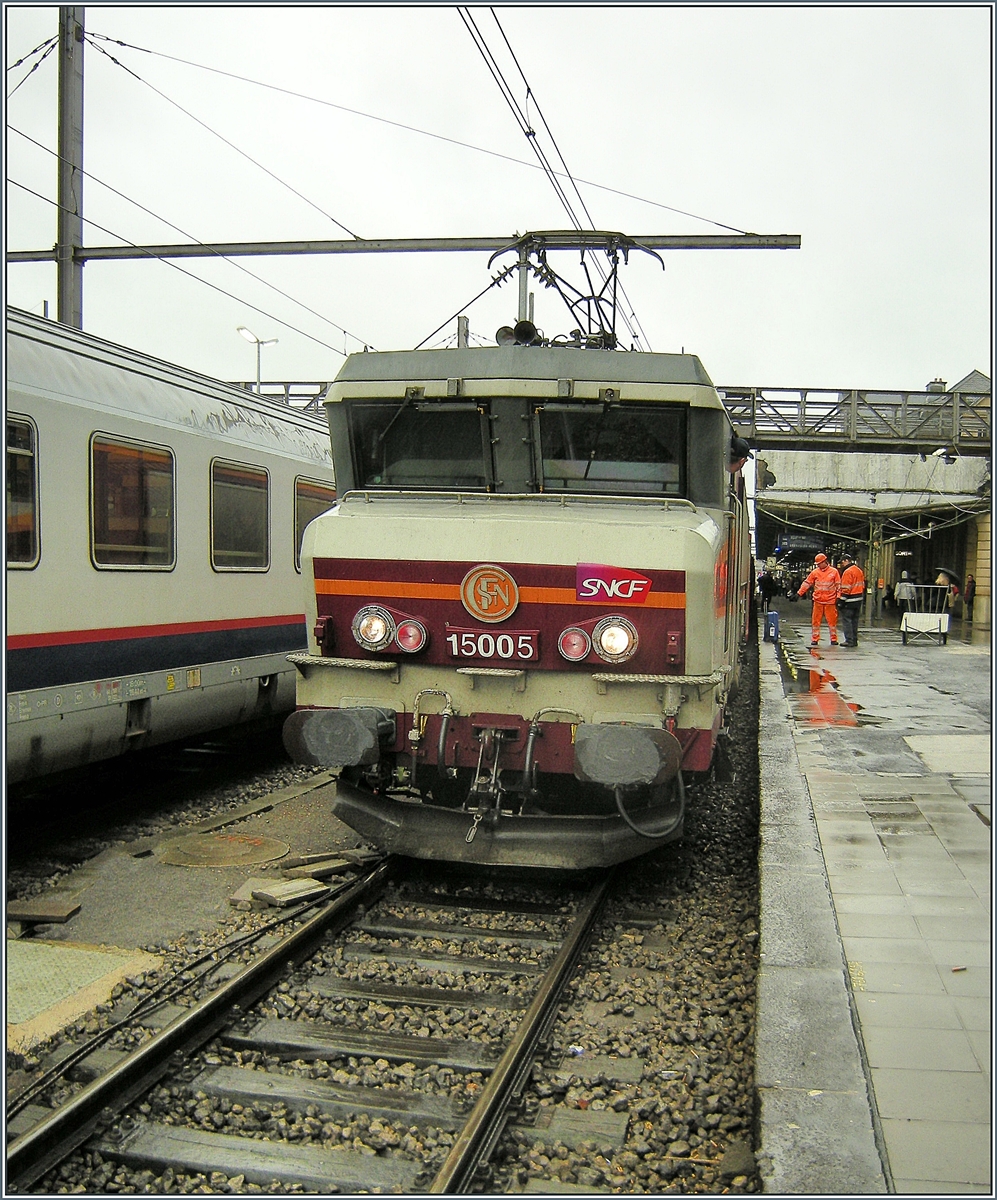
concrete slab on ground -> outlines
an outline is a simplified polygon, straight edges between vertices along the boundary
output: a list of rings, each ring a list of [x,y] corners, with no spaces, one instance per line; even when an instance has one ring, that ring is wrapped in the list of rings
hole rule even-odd
[[[154,846],[176,840],[178,833],[175,829],[158,839],[145,839],[138,857],[127,844],[111,847],[67,877],[64,885],[80,894],[81,910],[65,925],[47,927],[46,940],[98,943],[106,940],[123,947],[140,947],[171,940],[189,931],[199,930],[230,915],[229,898],[248,877],[267,877],[275,883],[282,879],[281,858],[263,867],[256,865],[206,866],[172,865],[161,861]],[[253,838],[275,839],[289,846],[288,856],[346,849],[358,845],[357,834],[331,815],[331,790],[336,785],[323,783],[308,792],[298,789],[284,802],[276,792],[274,807],[227,826],[226,832]]]
[[[876,1142],[867,1082],[851,1012],[844,959],[835,924],[828,881],[819,847],[818,828],[797,757],[779,670],[770,646],[764,646],[761,661],[761,936],[756,1025],[755,1072],[760,1101],[759,1169],[767,1192],[786,1194],[824,1193],[883,1194],[889,1188]]]
[[[159,837],[111,847],[67,876],[62,887],[80,899],[80,909],[64,924],[43,926],[44,936],[7,940],[7,1049],[23,1052],[50,1038],[109,997],[114,986],[128,976],[142,975],[162,961],[149,952],[190,932],[199,932],[232,914],[229,897],[248,877],[267,873],[258,866],[201,867],[168,865],[155,852],[157,845],[177,838],[175,829]],[[226,819],[226,829],[251,838],[274,838],[288,844],[291,855],[337,852],[357,846],[358,835],[331,815],[331,787],[324,773],[311,788],[298,785],[272,794],[270,810],[262,812],[259,800],[247,807],[248,817],[237,823]],[[269,881],[278,884],[282,876],[279,859],[270,868]]]
[[[972,734],[963,735],[949,733],[941,735],[920,735],[904,739],[924,761],[930,770],[937,773],[990,776],[993,749],[990,737],[986,735]]]
[[[25,1053],[109,998],[114,987],[130,976],[142,974],[158,966],[161,960],[151,954],[105,945],[53,944],[49,942],[8,939],[6,946],[6,1011],[8,1051]]]

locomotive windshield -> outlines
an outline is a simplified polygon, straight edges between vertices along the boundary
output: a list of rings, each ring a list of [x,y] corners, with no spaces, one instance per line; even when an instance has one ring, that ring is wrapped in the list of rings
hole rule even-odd
[[[490,458],[486,460],[487,436],[482,428],[485,418],[474,404],[405,403],[355,403],[349,406],[356,484],[359,488],[402,487],[437,489],[485,489],[491,479]]]
[[[630,401],[549,401],[527,396],[496,396],[488,398],[427,399],[413,386],[404,400],[350,399],[330,415],[334,443],[349,451],[350,461],[338,467],[341,478],[350,480],[345,489],[416,489],[429,491],[570,492],[624,496],[670,496],[688,498],[699,484],[688,477],[689,461],[699,462],[688,443],[690,436],[702,443],[702,431],[684,404]]]
[[[646,494],[685,495],[685,408],[679,406],[546,404],[538,412],[544,490]]]

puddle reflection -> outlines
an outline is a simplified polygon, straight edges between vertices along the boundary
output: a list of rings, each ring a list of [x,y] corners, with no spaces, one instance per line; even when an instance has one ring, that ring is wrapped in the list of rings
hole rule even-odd
[[[861,706],[844,700],[837,691],[838,684],[835,676],[820,664],[819,655],[812,651],[805,655],[802,651],[793,652],[781,641],[778,646],[780,668],[793,719],[801,722],[854,727],[860,724],[875,723],[875,719],[860,719]]]

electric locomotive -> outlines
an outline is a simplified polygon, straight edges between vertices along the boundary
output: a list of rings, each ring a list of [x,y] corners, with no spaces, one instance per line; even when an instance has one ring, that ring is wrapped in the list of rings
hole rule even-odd
[[[339,495],[336,506],[310,524],[301,547],[311,639],[308,652],[288,656],[297,668],[297,710],[284,725],[285,746],[296,762],[340,769],[332,811],[366,839],[392,853],[466,863],[572,869],[609,865],[638,856],[681,834],[688,780],[711,771],[746,631],[750,585],[747,508],[731,424],[711,381],[696,355],[626,352],[598,345],[545,343],[527,320],[492,347],[354,354],[345,362],[326,399]]]

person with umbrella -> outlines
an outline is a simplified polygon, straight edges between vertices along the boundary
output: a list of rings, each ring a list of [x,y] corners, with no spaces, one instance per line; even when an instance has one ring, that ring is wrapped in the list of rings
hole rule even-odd
[[[940,567],[935,582],[936,586],[944,586],[948,589],[945,595],[944,606],[946,611],[951,608],[954,601],[959,595],[960,576],[952,570],[946,567]]]

